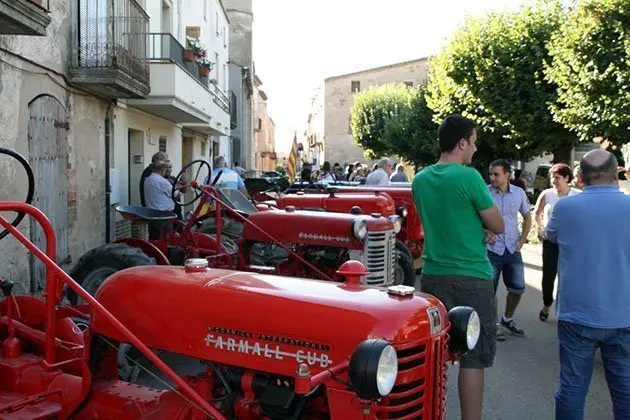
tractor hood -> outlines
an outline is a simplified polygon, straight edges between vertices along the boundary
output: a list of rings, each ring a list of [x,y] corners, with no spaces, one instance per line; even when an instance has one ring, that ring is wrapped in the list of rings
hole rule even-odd
[[[337,195],[331,194],[298,194],[294,194],[286,195],[276,200],[279,207],[284,208],[288,206],[293,206],[297,209],[310,210],[322,210],[328,212],[349,213],[352,208],[356,206],[360,207],[363,214],[369,214],[378,213],[384,216],[395,215],[395,207],[393,199],[386,194],[362,193],[352,194],[346,193]]]
[[[351,231],[356,220],[366,220],[368,232],[378,232],[393,230],[393,222],[383,217],[334,213],[295,210],[290,207],[283,210],[273,210],[254,213],[249,217],[249,221],[266,232],[278,241],[284,243],[340,247],[354,249],[363,249],[364,243],[356,238]],[[249,224],[244,224],[242,240],[260,242],[270,242],[269,238]]]
[[[426,339],[431,335],[430,319],[446,328],[448,319],[444,306],[431,295],[394,296],[382,288],[368,288],[358,285],[212,269],[199,272],[191,272],[182,267],[166,266],[150,266],[126,269],[110,276],[97,292],[96,299],[144,343],[150,347],[226,364],[293,377],[300,363],[307,363],[313,372],[318,372],[347,360],[360,342],[369,338],[383,338],[395,344]],[[123,342],[122,337],[103,316],[94,313],[91,326],[94,332]],[[431,311],[431,317],[427,314],[428,308],[438,308]]]

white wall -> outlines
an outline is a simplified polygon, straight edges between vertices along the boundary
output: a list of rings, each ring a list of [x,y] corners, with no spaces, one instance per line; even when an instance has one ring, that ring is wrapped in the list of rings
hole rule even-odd
[[[201,44],[208,52],[209,59],[215,63],[214,67],[209,78],[216,78],[219,87],[225,92],[229,89],[229,73],[227,64],[229,57],[229,28],[227,19],[220,1],[218,0],[180,0],[182,3],[182,14],[183,32],[185,33],[185,26],[197,26],[201,28]],[[184,45],[184,38],[179,41]],[[218,54],[218,61],[216,60],[215,53]]]
[[[159,139],[164,136],[167,140],[167,152],[173,164],[173,172],[177,173],[181,169],[182,151],[181,143],[182,135],[181,128],[169,122],[151,116],[131,107],[125,109],[121,107],[115,109],[114,136],[114,153],[112,166],[120,171],[119,185],[120,191],[120,204],[127,204],[129,200],[129,177],[128,130],[132,129],[144,132],[144,160],[142,166],[145,167],[150,163],[152,155],[159,150]],[[131,185],[131,188],[140,188],[135,185]]]

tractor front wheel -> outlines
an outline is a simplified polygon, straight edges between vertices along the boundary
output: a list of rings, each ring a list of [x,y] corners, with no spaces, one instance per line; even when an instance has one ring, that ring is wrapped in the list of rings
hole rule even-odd
[[[111,243],[91,250],[80,258],[77,264],[70,273],[70,276],[86,290],[90,295],[94,296],[99,288],[106,278],[115,273],[124,269],[139,266],[156,265],[156,260],[148,256],[139,249],[120,243]],[[67,288],[67,296],[71,304],[86,303],[72,289]]]
[[[416,278],[413,257],[405,244],[398,239],[396,242],[396,253],[395,251],[396,260],[394,270],[394,284],[397,285],[415,286]]]

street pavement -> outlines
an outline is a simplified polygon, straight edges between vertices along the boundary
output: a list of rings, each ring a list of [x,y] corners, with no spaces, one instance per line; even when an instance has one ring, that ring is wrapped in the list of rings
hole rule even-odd
[[[545,323],[538,320],[538,313],[542,306],[541,289],[541,261],[540,248],[532,245],[524,249],[523,256],[526,267],[526,291],[517,310],[515,318],[527,336],[522,338],[506,334],[506,341],[497,343],[497,352],[494,366],[486,371],[486,381],[483,418],[490,420],[513,420],[554,419],[554,397],[558,387],[559,375],[559,367],[557,337],[556,333],[557,321],[553,313]],[[611,400],[605,380],[605,375],[601,359],[598,352],[589,394],[587,398],[585,419],[603,420],[613,418]],[[448,420],[460,419],[457,389],[457,380],[458,366],[452,366],[449,371],[447,416]],[[504,309],[505,297],[505,287],[501,284],[498,295],[500,315]]]

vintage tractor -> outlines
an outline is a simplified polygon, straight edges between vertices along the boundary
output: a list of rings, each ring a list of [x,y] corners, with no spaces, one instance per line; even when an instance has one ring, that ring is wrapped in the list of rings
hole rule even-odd
[[[407,271],[407,276],[396,275],[400,258],[396,258],[396,220],[373,216],[301,211],[290,208],[261,212],[237,190],[220,190],[211,185],[197,184],[200,173],[210,169],[206,161],[196,160],[185,166],[178,175],[175,185],[183,178],[192,180],[187,188],[194,191],[183,205],[188,206],[198,203],[194,211],[185,222],[177,220],[174,213],[133,206],[118,206],[116,211],[132,222],[134,235],[91,250],[81,257],[69,274],[93,295],[108,276],[124,268],[146,265],[182,265],[187,258],[206,257],[212,267],[254,272],[337,281],[343,280],[336,272],[341,264],[351,259],[363,262],[370,272],[361,278],[364,283],[373,286],[383,286],[399,284],[414,285],[415,273]],[[78,303],[78,298],[69,288],[68,297],[72,303]],[[157,238],[150,240],[150,228],[162,232]],[[173,197],[177,189],[173,185]]]
[[[307,195],[314,194],[319,195],[329,193],[330,189],[334,190],[335,196],[340,197],[347,195],[359,195],[365,197],[365,195],[385,195],[390,197],[394,203],[395,214],[400,215],[402,222],[401,230],[397,233],[397,239],[407,246],[407,250],[412,256],[416,270],[420,270],[422,265],[422,255],[424,248],[424,234],[420,218],[413,199],[410,183],[395,183],[389,186],[368,186],[345,182],[337,183],[295,183],[289,188],[282,192],[273,190],[273,195],[261,193],[256,197],[263,202],[273,200],[277,201],[278,197],[291,197],[303,193]],[[366,213],[377,212],[381,210],[378,199],[373,198],[367,200],[363,197],[360,202],[358,197],[354,204],[362,209]],[[353,198],[348,200],[352,202]]]
[[[367,271],[361,263],[349,260],[339,270],[346,280],[340,283],[257,274],[209,268],[207,259],[189,259],[184,266],[148,266],[125,269],[108,277],[94,298],[55,263],[56,246],[53,225],[41,211],[24,202],[0,202],[0,212],[15,211],[20,219],[27,213],[42,226],[46,239],[46,253],[40,250],[0,214],[0,225],[47,265],[45,298],[12,295],[13,282],[3,278],[0,287],[5,297],[0,304],[0,419],[150,419],[154,420],[237,419],[308,420],[445,419],[447,363],[476,346],[481,328],[476,312],[470,307],[456,307],[447,312],[441,301],[406,286],[375,288],[363,286],[359,278]],[[121,343],[130,343],[168,378],[151,387],[118,379],[118,369]],[[164,351],[196,361],[197,371],[182,377],[157,354]],[[61,301],[61,288],[65,284],[88,304],[68,307]]]
[[[331,186],[326,189],[326,194],[315,193],[306,195],[303,190],[293,194],[285,194],[279,193],[277,199],[270,196],[265,197],[265,201],[261,201],[259,206],[268,206],[268,208],[292,208],[303,210],[337,213],[366,214],[375,216],[379,215],[391,219],[395,226],[394,231],[397,237],[395,246],[396,250],[395,284],[401,284],[414,285],[405,279],[415,279],[414,259],[405,242],[406,236],[402,229],[406,226],[405,221],[408,214],[407,210],[403,208],[396,208],[395,202],[387,193],[379,192],[363,192],[338,194],[338,188]],[[258,198],[263,198],[259,194]]]

